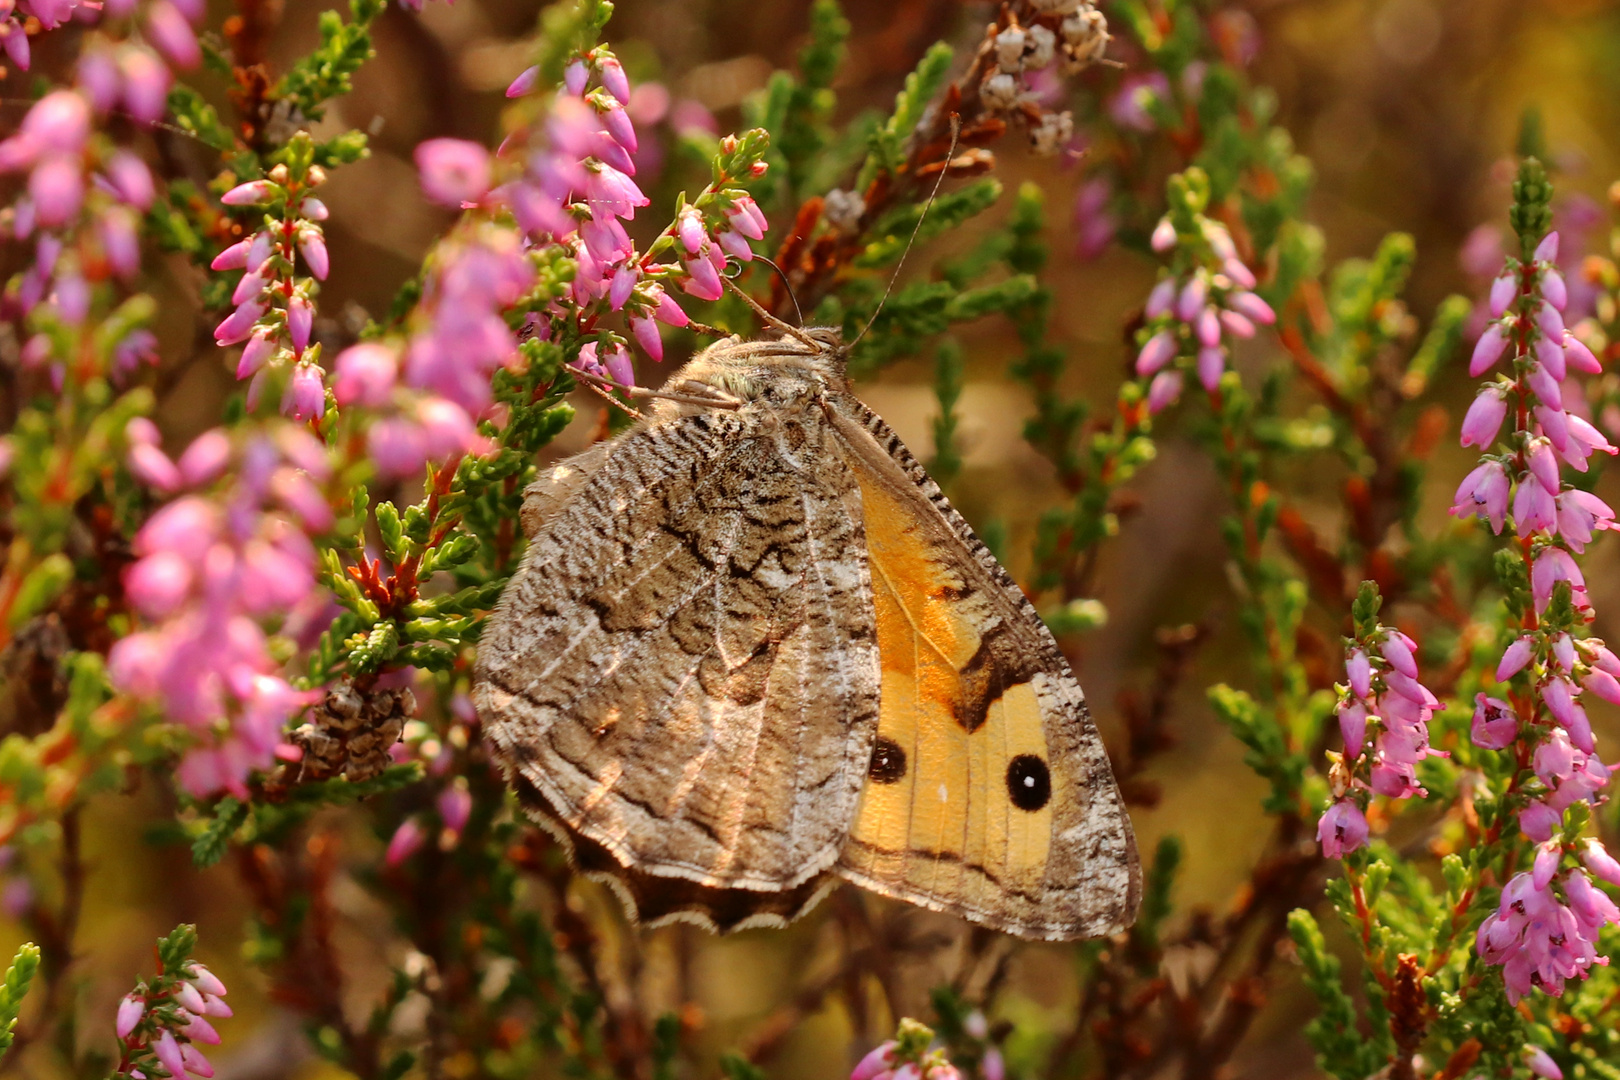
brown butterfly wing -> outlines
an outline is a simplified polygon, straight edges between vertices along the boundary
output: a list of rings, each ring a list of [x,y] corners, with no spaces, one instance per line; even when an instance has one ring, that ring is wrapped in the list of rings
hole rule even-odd
[[[876,753],[838,872],[867,888],[1027,937],[1053,939],[1100,936],[1130,925],[1138,906],[1142,883],[1133,832],[1083,695],[1056,643],[1033,607],[890,429],[859,401],[842,394],[831,413],[839,444],[860,485],[882,671],[882,696]]]
[[[658,877],[691,883],[696,907],[738,906],[713,890],[795,894],[782,903],[801,907],[812,898],[805,887],[839,857],[862,783],[877,712],[877,664],[857,490],[848,469],[825,469],[825,423],[818,411],[807,417],[716,412],[670,417],[639,426],[540,489],[530,500],[531,546],[482,639],[474,695],[498,754],[519,788],[578,837],[580,857],[620,866],[642,905],[678,910],[685,900],[649,896],[647,883]]]

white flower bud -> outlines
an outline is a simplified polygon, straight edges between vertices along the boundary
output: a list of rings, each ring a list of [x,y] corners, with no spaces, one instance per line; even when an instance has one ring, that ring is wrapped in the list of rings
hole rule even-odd
[[[1102,58],[1108,45],[1109,35],[1105,15],[1094,9],[1087,9],[1071,15],[1065,19],[1060,28],[1066,46],[1065,55],[1073,71],[1089,65]]]
[[[995,46],[997,61],[1001,71],[1007,73],[1016,73],[1021,70],[1026,38],[1025,31],[1015,27],[1004,30],[995,37]]]
[[[1055,34],[1049,29],[1039,24],[1029,28],[1026,33],[1025,64],[1030,69],[1041,69],[1051,63],[1055,52]]]
[[[1004,111],[1012,108],[1018,100],[1018,83],[1012,75],[1004,73],[997,73],[984,80],[980,87],[980,95],[986,107],[993,111]]]
[[[1068,110],[1058,113],[1048,113],[1043,116],[1039,124],[1031,128],[1030,133],[1031,144],[1036,153],[1047,156],[1056,154],[1072,137],[1074,128],[1072,117]]]

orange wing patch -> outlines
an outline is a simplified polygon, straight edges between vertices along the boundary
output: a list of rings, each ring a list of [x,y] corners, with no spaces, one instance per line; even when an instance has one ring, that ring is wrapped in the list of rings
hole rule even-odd
[[[1036,900],[1042,892],[1052,827],[1051,779],[1044,725],[1030,670],[1001,625],[952,566],[948,554],[934,551],[913,512],[881,484],[861,479],[882,676],[878,740],[843,862],[874,887],[910,899],[989,912],[1003,907],[1007,890]]]

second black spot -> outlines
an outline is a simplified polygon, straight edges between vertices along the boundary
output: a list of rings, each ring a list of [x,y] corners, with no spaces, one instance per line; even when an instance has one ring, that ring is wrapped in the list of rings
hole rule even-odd
[[[1051,793],[1051,784],[1048,766],[1041,758],[1031,755],[1018,755],[1011,760],[1007,769],[1006,782],[1010,800],[1017,807],[1028,812],[1038,811],[1048,803]]]
[[[897,782],[905,776],[907,766],[906,755],[900,746],[888,738],[879,737],[875,743],[869,765],[869,777],[874,783],[889,784]]]

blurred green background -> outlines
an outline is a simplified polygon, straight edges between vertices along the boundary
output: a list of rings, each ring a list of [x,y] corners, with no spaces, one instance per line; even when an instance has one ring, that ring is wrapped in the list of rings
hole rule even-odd
[[[1310,217],[1325,232],[1329,261],[1370,254],[1388,231],[1412,233],[1419,253],[1407,300],[1419,325],[1444,295],[1479,290],[1463,256],[1505,222],[1511,151],[1528,112],[1540,120],[1569,230],[1586,220],[1591,242],[1602,243],[1612,216],[1605,191],[1620,174],[1620,3],[1606,0],[1263,0],[1245,5],[1260,34],[1252,80],[1275,90],[1281,121],[1318,171]],[[1245,668],[1216,526],[1226,498],[1204,456],[1172,436],[1134,487],[1138,504],[1104,554],[1096,582],[1109,624],[1081,641],[1074,659],[1106,740],[1118,739],[1119,697],[1151,687],[1159,629],[1200,622],[1211,632],[1175,698],[1171,728],[1178,743],[1149,769],[1163,799],[1133,816],[1144,851],[1167,832],[1185,839],[1187,865],[1176,889],[1180,920],[1227,909],[1265,835],[1257,804],[1261,786],[1241,764],[1241,748],[1211,719],[1202,690],[1216,680],[1243,681]],[[378,53],[322,125],[370,131],[372,158],[342,171],[325,192],[333,274],[321,297],[324,318],[354,326],[357,310],[381,311],[450,219],[420,196],[410,152],[421,139],[447,134],[492,143],[498,136],[505,84],[525,66],[539,4],[531,0],[432,2],[417,16],[394,7],[378,26]],[[87,982],[79,1039],[111,1047],[115,1002],[152,964],[151,941],[181,920],[199,924],[202,958],[227,980],[236,1014],[214,1059],[220,1080],[328,1075],[307,1048],[295,1017],[264,996],[262,981],[237,953],[247,904],[231,860],[199,874],[182,847],[148,847],[144,832],[167,813],[166,796],[147,787],[97,807],[84,836],[93,874],[79,946]],[[653,1012],[690,1001],[685,1017],[713,1053],[755,1039],[798,989],[826,975],[821,938],[834,904],[882,902],[845,892],[796,927],[717,940],[687,926],[619,938],[630,992]],[[661,81],[675,104],[701,104],[725,132],[741,125],[739,105],[803,44],[806,4],[800,0],[620,0],[608,36],[638,82]],[[1068,389],[1107,409],[1129,360],[1123,331],[1153,282],[1157,265],[1117,246],[1090,260],[1077,256],[1068,211],[1086,177],[1088,160],[1036,159],[1009,138],[998,151],[1005,185],[1033,179],[1047,191],[1054,255],[1046,280],[1056,292],[1055,337],[1073,348]],[[1003,527],[1015,576],[1040,510],[1063,497],[1044,461],[1018,437],[1030,403],[1004,373],[1011,349],[1009,330],[991,319],[965,332],[969,384],[961,402],[965,466],[950,493],[974,524]],[[900,1011],[926,1015],[928,989],[942,980],[986,978],[1010,949],[1001,1012],[1032,1036],[1064,1027],[1075,1006],[1071,949],[998,942],[970,951],[952,919],[908,912],[906,938],[889,942],[887,990]],[[938,39],[971,46],[993,11],[954,0],[848,0],[854,31],[839,88],[841,118],[886,103],[927,46]],[[170,295],[159,421],[176,442],[210,425],[235,381],[217,349],[193,350],[194,312],[180,294]],[[871,986],[866,1017],[821,1007],[782,1033],[768,1067],[785,1080],[844,1074],[851,1042],[876,1043],[894,1024]],[[352,1006],[360,1016],[401,954],[382,907],[341,873],[333,893]],[[1300,1029],[1312,1009],[1283,964],[1262,1015],[1235,1058],[1231,1076],[1284,1078],[1314,1072]],[[935,408],[928,357],[895,365],[859,391],[926,460]],[[1588,572],[1600,635],[1614,639],[1620,592],[1613,541],[1597,545]],[[272,66],[310,48],[321,3],[290,0],[269,46]],[[1448,435],[1435,459],[1428,507],[1437,528],[1468,457]],[[1291,476],[1295,490],[1329,536],[1336,530],[1335,476]],[[345,853],[374,860],[380,842],[359,818],[335,820]],[[906,276],[926,275],[931,260],[971,244],[972,228],[913,254]],[[15,1076],[54,1076],[51,1056],[38,1047],[4,1065]],[[584,397],[579,422],[554,448],[560,454],[584,445],[600,404]],[[1440,389],[1455,421],[1472,392],[1456,366]],[[581,884],[575,901],[604,920],[617,917],[603,890]],[[1276,360],[1263,340],[1239,354],[1240,369]],[[0,951],[14,947],[21,930],[0,917]],[[1183,972],[1210,960],[1194,947],[1174,959]],[[215,26],[230,12],[213,2]]]

